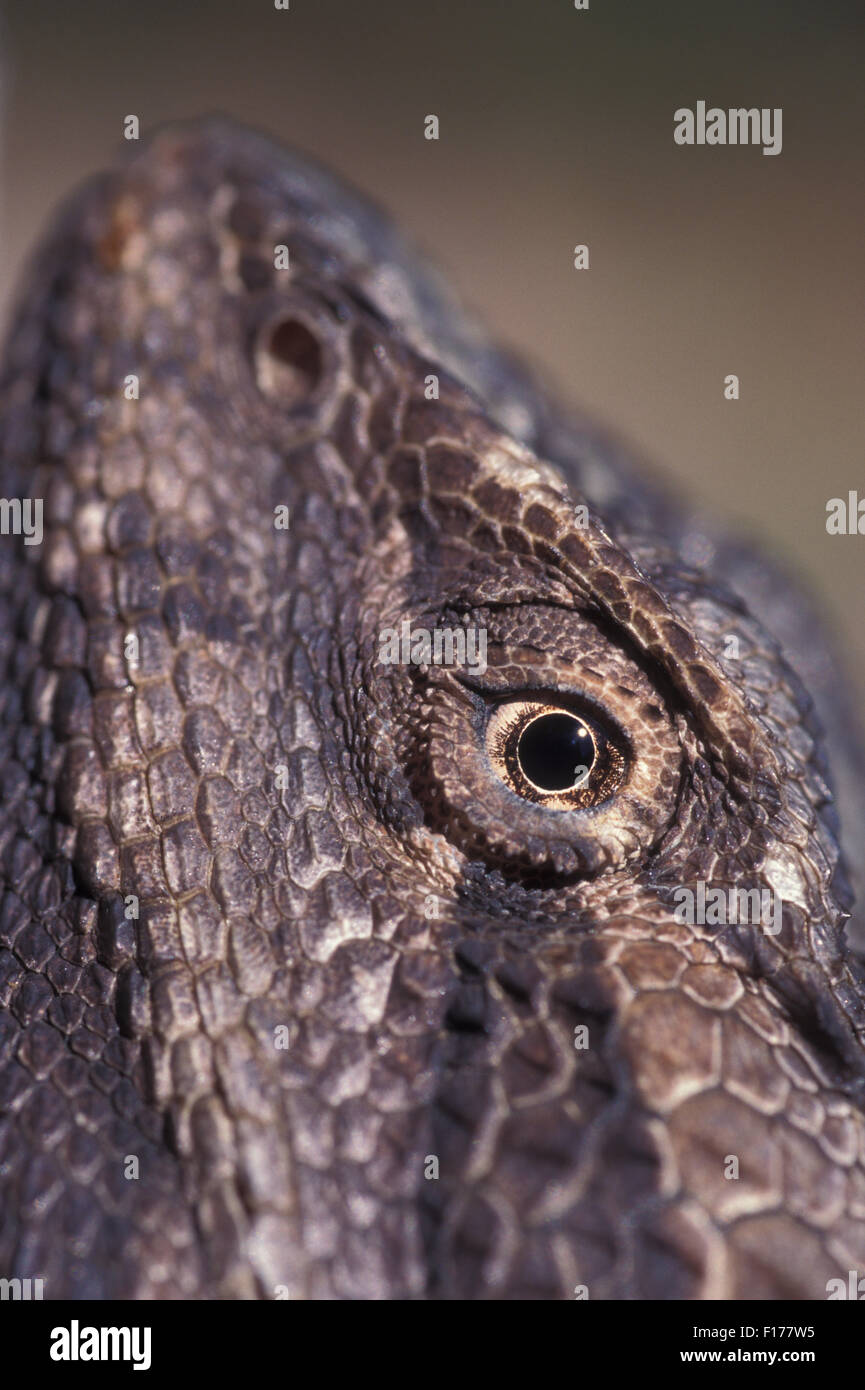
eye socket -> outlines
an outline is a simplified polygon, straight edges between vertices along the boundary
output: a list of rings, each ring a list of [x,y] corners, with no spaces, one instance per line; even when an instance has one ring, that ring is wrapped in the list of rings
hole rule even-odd
[[[522,798],[551,810],[570,810],[594,807],[609,799],[624,781],[626,770],[625,752],[608,734],[599,721],[566,706],[543,701],[520,699],[498,705],[493,711],[486,728],[486,749],[494,770],[509,789]]]
[[[384,718],[372,740],[372,750],[391,744],[406,784],[393,776],[393,759],[372,762],[361,774],[370,779],[388,822],[401,833],[408,823],[418,837],[441,836],[471,865],[482,865],[526,886],[543,887],[573,878],[590,879],[636,862],[667,833],[676,815],[685,767],[681,730],[652,676],[582,613],[533,603],[472,608],[471,619],[487,633],[485,669],[432,664],[412,668],[409,678],[399,665],[376,661],[371,640],[369,669],[375,709],[399,711],[396,721]],[[456,610],[446,609],[439,621],[452,627]],[[387,626],[397,628],[404,618],[397,608]],[[433,839],[430,853],[450,852]]]
[[[297,317],[289,316],[283,318],[268,329],[257,354],[257,372],[261,389],[267,393],[278,397],[285,406],[292,407],[312,396],[320,383],[324,368],[321,346],[311,329]]]
[[[307,393],[312,391],[318,383],[322,370],[322,357],[320,345],[308,327],[297,318],[286,318],[274,326],[270,333],[268,344],[268,350],[273,360],[295,376],[300,384],[299,389]]]
[[[295,292],[290,296],[272,296],[262,305],[257,305],[250,324],[250,350],[256,383],[261,393],[272,399],[281,409],[295,414],[313,411],[321,399],[326,381],[332,377],[335,365],[332,343],[317,307],[303,302]]]

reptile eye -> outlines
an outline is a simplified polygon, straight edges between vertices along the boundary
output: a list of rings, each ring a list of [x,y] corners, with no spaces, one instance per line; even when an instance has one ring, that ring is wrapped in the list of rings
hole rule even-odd
[[[279,388],[287,405],[311,395],[319,383],[323,368],[321,347],[308,327],[298,319],[288,318],[276,324],[270,331],[266,344],[266,352],[273,379],[270,384]]]
[[[335,364],[325,334],[321,331],[314,308],[294,304],[277,306],[280,311],[275,313],[270,303],[261,309],[252,330],[252,348],[255,376],[259,389],[283,409],[291,411],[314,406],[321,396],[323,384],[332,375]]]
[[[305,390],[310,391],[317,385],[322,369],[321,350],[317,341],[306,325],[296,319],[285,319],[272,329],[268,345],[268,349],[273,359],[300,379]]]
[[[536,700],[522,699],[499,704],[493,711],[486,729],[486,747],[493,768],[508,788],[524,799],[553,810],[572,810],[593,807],[610,798],[623,781],[626,769],[625,753],[606,732],[599,721],[573,709]]]
[[[373,709],[401,711],[393,732],[384,720],[370,737],[373,749],[393,738],[407,786],[401,795],[390,765],[370,764],[376,798],[393,824],[402,826],[407,804],[421,811],[424,833],[443,836],[472,864],[482,864],[526,886],[548,886],[553,879],[592,878],[636,862],[665,834],[675,815],[680,793],[683,758],[679,729],[656,681],[586,615],[537,603],[471,609],[470,622],[486,634],[485,663],[417,665],[408,676],[401,664],[372,661]],[[397,628],[404,620],[397,609],[388,625]]]

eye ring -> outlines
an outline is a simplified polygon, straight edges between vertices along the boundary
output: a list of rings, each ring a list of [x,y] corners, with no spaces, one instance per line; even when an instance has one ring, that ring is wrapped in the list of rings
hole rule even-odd
[[[597,759],[598,751],[595,739],[583,720],[569,711],[545,709],[531,715],[522,727],[514,747],[514,766],[539,794],[562,793],[576,789],[584,783]]]
[[[290,409],[313,398],[322,380],[325,370],[323,349],[319,337],[298,313],[286,312],[269,324],[261,335],[256,354],[256,372],[260,388],[267,394],[278,399],[284,408]]]
[[[277,291],[249,297],[246,331],[246,352],[257,397],[267,402],[274,412],[272,418],[277,428],[284,420],[288,443],[296,443],[298,431],[317,423],[323,426],[330,418],[340,397],[336,385],[345,360],[346,346],[343,331],[336,326],[332,311],[314,295],[301,292],[295,285]]]
[[[493,710],[486,728],[486,750],[494,772],[514,794],[546,809],[563,811],[592,808],[611,798],[624,782],[627,769],[625,751],[616,739],[608,734],[598,719],[554,701],[524,698],[501,703]]]
[[[491,633],[486,671],[474,673],[435,665],[413,672],[405,713],[398,726],[400,764],[406,773],[409,794],[423,815],[424,826],[472,864],[479,863],[526,884],[580,878],[590,879],[622,869],[641,858],[668,832],[686,785],[687,759],[682,745],[683,729],[646,671],[626,663],[619,653],[591,649],[591,631],[576,619],[583,656],[540,655],[536,646],[515,646],[512,633],[506,651],[496,649],[498,613],[493,620],[483,614]],[[509,734],[515,752],[520,730],[536,716],[553,712],[576,715],[591,734],[600,755],[589,767],[590,777],[580,788],[550,790],[515,781],[505,761]],[[406,803],[394,797],[392,777],[382,769],[376,792],[402,826]],[[372,671],[385,673],[389,688],[405,692],[400,668],[375,664]]]

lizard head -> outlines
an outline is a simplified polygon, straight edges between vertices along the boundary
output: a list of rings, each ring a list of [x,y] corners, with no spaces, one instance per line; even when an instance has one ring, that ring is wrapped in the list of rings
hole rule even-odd
[[[46,498],[34,722],[50,739],[76,909],[110,979],[111,1005],[194,1215],[197,1280],[219,1294],[366,1297],[699,1297],[822,1296],[827,1279],[865,1255],[862,1121],[852,1095],[861,1072],[862,993],[841,932],[848,901],[819,731],[804,692],[774,640],[712,565],[718,543],[664,503],[583,427],[566,424],[520,371],[483,345],[378,214],[321,173],[249,136],[215,125],[167,132],[69,215],[45,262],[51,354],[39,391],[40,486]],[[31,304],[10,347],[12,398],[17,372],[46,304]],[[163,1249],[160,1288],[187,1286]]]

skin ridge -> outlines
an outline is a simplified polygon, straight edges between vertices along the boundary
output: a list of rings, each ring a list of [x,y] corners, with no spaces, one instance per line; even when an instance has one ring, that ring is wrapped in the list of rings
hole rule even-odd
[[[27,278],[0,380],[3,496],[46,496],[45,546],[0,546],[3,810],[0,826],[0,1277],[45,1277],[49,1298],[566,1298],[824,1297],[828,1280],[865,1258],[865,980],[843,930],[852,905],[830,777],[842,747],[860,757],[822,638],[809,644],[817,695],[763,623],[788,629],[789,586],[664,493],[607,435],[561,411],[526,371],[492,348],[374,209],[323,172],[224,122],[162,131],[119,172],[97,180],[73,200]],[[624,796],[583,816],[519,804],[476,744],[487,706],[512,692],[581,695],[624,733],[631,764]],[[409,620],[451,625],[461,613],[486,625],[492,662],[476,691],[447,668],[388,668],[377,660],[379,630]],[[785,898],[781,933],[675,920],[673,890],[697,881],[768,886]],[[862,824],[852,793],[843,818],[854,845]],[[273,246],[286,242],[290,271],[274,270]],[[123,399],[127,374],[140,376],[140,399]],[[138,663],[122,656],[130,631],[142,647]],[[291,507],[287,534],[272,526],[278,506]]]

